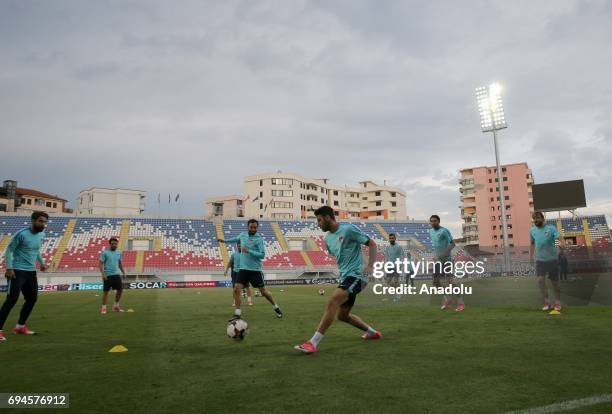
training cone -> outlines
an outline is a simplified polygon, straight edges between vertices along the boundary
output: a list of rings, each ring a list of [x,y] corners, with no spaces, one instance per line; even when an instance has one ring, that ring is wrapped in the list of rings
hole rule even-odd
[[[131,307],[129,310],[128,308],[126,312],[131,313],[135,312],[133,308],[132,310]]]
[[[121,345],[117,345],[113,347],[107,352],[113,353],[126,352],[129,350],[125,347],[126,346]]]
[[[560,315],[561,313],[562,312],[555,310],[553,310],[549,312],[549,315]]]

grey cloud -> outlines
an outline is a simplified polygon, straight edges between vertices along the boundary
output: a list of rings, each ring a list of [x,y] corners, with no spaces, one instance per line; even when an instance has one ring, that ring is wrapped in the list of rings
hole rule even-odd
[[[609,159],[612,136],[612,82],[607,73],[612,64],[610,6],[607,2],[558,1],[497,3],[338,1],[273,1],[183,2],[179,5],[162,1],[52,2],[13,1],[0,3],[0,93],[0,137],[6,161],[0,168],[0,176],[16,178],[21,184],[74,198],[79,190],[94,185],[137,187],[150,191],[149,209],[156,211],[156,193],[181,192],[183,214],[201,214],[203,201],[209,196],[242,192],[242,176],[280,169],[310,176],[325,176],[340,184],[354,184],[366,178],[393,183],[409,191],[408,214],[425,219],[432,211],[446,212],[445,222],[459,224],[457,171],[464,167],[494,164],[492,137],[479,131],[473,87],[494,80],[503,80],[509,128],[500,134],[502,163],[528,161],[538,181],[585,177],[589,201],[609,215],[612,197],[606,183],[612,182]],[[35,165],[23,170],[24,159]]]

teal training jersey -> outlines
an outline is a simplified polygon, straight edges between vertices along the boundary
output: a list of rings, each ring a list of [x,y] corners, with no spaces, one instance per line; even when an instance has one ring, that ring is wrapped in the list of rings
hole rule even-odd
[[[430,228],[429,232],[435,255],[438,260],[450,260],[451,258],[448,248],[453,240],[452,236],[449,230],[441,226],[437,228],[439,229]]]
[[[385,261],[390,262],[394,262],[398,259],[402,260],[406,257],[403,248],[397,243],[393,245],[388,245],[385,249]]]
[[[536,256],[536,260],[541,261],[550,261],[557,260],[558,254],[555,244],[556,239],[558,239],[560,235],[556,226],[550,224],[546,224],[541,227],[533,226],[530,231],[530,235],[531,241],[535,244]]]
[[[350,276],[356,277],[364,281],[368,278],[364,275],[362,251],[361,246],[367,243],[370,239],[363,231],[353,224],[347,223],[340,223],[335,233],[328,232],[324,239],[328,251],[336,258],[339,269],[341,281]]]
[[[247,247],[249,253],[240,253],[240,269],[258,271],[262,271],[262,263],[261,263],[265,256],[265,248],[263,239],[259,233],[255,233],[252,237],[247,231],[240,233],[238,236],[225,240],[226,243],[236,243],[240,240],[241,248]]]
[[[36,271],[36,260],[43,266],[45,262],[40,253],[41,244],[45,236],[44,232],[33,233],[30,228],[24,228],[16,233],[11,239],[5,251],[6,268],[15,270],[32,271]]]
[[[103,264],[104,272],[104,276],[115,276],[120,274],[119,264],[121,260],[121,252],[118,250],[113,251],[107,248],[101,255],[99,260]]]
[[[234,272],[238,272],[240,269],[240,259],[241,253],[237,251],[234,251],[232,254],[231,259],[232,265],[232,269]]]

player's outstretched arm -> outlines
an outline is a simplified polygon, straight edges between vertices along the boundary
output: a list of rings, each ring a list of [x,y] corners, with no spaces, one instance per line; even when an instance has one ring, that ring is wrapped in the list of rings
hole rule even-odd
[[[40,265],[40,270],[44,272],[45,271],[47,270],[48,266],[47,266],[45,261],[41,254],[40,255],[40,251],[37,255],[37,259],[36,259]]]
[[[106,277],[104,273],[104,266],[102,261],[100,260],[98,264],[98,267],[99,269],[103,280],[106,280]]]
[[[373,239],[370,239],[365,243],[368,248],[368,263],[366,268],[366,272],[368,275],[372,274],[373,267],[376,260],[377,249],[377,245]]]
[[[124,278],[126,277],[126,273],[123,267],[122,262],[120,259],[118,265],[119,265],[119,269],[120,269]]]
[[[16,234],[11,240],[4,253],[5,259],[6,269],[5,276],[8,280],[16,277],[14,272],[13,265],[14,252],[20,242],[19,238],[19,234]]]
[[[216,240],[220,243],[227,243],[225,244],[235,243],[239,241],[240,240],[240,236],[236,236],[228,239],[224,239],[220,238]]]

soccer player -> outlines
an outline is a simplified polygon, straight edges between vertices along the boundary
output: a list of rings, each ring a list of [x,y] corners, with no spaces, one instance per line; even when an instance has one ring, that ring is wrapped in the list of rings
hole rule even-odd
[[[322,206],[314,212],[319,226],[323,231],[328,232],[325,238],[325,243],[328,250],[336,258],[340,273],[340,283],[329,299],[318,327],[312,338],[300,345],[293,347],[299,351],[310,354],[315,353],[320,342],[335,318],[354,326],[365,332],[362,336],[363,340],[378,339],[382,337],[381,333],[362,321],[358,316],[351,313],[357,294],[367,285],[368,275],[372,274],[377,250],[376,243],[357,227],[349,223],[337,223],[334,211],[330,206]],[[364,270],[361,246],[368,245],[369,253],[368,264]]]
[[[44,231],[48,221],[48,215],[43,212],[34,212],[31,216],[31,226],[20,230],[12,237],[5,251],[6,271],[5,275],[8,283],[7,296],[0,310],[0,341],[7,340],[2,329],[10,312],[18,300],[21,291],[25,301],[23,305],[16,325],[12,332],[16,334],[34,335],[35,333],[26,326],[26,322],[34,307],[37,300],[38,286],[36,267],[36,262],[40,263],[40,270],[44,272],[47,268],[45,262],[40,253],[41,243],[45,236]]]
[[[231,257],[226,268],[224,275],[227,276],[228,271],[231,269],[232,288],[234,288],[236,282],[236,278],[240,269],[240,251],[241,245],[239,241],[237,244],[237,249],[233,252]],[[252,291],[250,286],[245,289],[249,306],[253,306]],[[236,307],[235,306],[235,301],[232,306]],[[233,296],[233,289],[232,290],[232,298]]]
[[[451,253],[455,245],[450,231],[440,225],[440,217],[434,214],[430,218],[430,223],[431,227],[429,231],[431,241],[433,246],[435,258],[437,262],[434,266],[433,283],[435,287],[445,287],[452,282],[453,274],[449,269],[453,267]],[[452,303],[452,298],[444,295],[441,309],[445,311]],[[456,311],[459,312],[465,309],[464,301],[462,296],[458,294]]]
[[[394,262],[398,259],[401,261],[405,258],[405,254],[403,249],[400,245],[396,243],[396,234],[392,232],[389,236],[389,245],[385,248],[384,253],[384,258],[386,262]],[[396,287],[400,285],[399,284],[401,273],[397,271],[397,268],[394,268],[394,270],[386,275],[389,279],[390,286]],[[399,300],[400,294],[396,294],[394,301]]]
[[[559,243],[562,244],[562,240],[556,226],[549,224],[545,224],[544,214],[538,211],[534,213],[534,225],[530,231],[530,237],[531,241],[530,248],[530,256],[532,263],[535,255],[536,273],[538,277],[539,286],[544,304],[542,310],[547,311],[551,309],[546,282],[546,274],[552,284],[555,297],[555,301],[554,310],[561,311],[561,295],[559,277],[558,253],[554,242],[559,238]]]
[[[217,239],[221,243],[231,243],[240,242],[241,247],[240,252],[240,268],[234,288],[234,302],[236,306],[233,317],[229,321],[241,318],[241,291],[250,284],[254,287],[258,288],[261,293],[273,306],[275,313],[278,318],[282,318],[283,314],[281,310],[274,300],[271,294],[265,287],[261,261],[265,256],[265,249],[263,239],[257,231],[259,223],[256,219],[250,219],[247,223],[248,232],[242,232],[236,237],[225,240],[223,239]]]
[[[107,314],[107,301],[109,292],[111,288],[116,291],[115,302],[112,308],[114,312],[124,312],[120,305],[120,301],[123,287],[122,278],[119,272],[119,270],[125,279],[126,274],[121,261],[121,253],[118,249],[118,239],[112,236],[109,240],[109,249],[106,249],[101,255],[99,259],[99,267],[103,280],[103,292],[102,299],[101,314]]]

